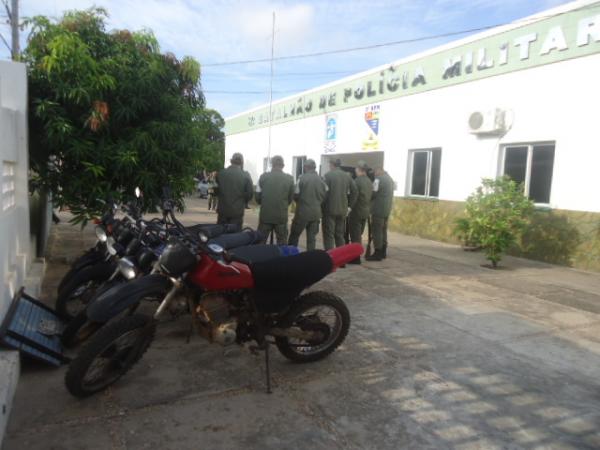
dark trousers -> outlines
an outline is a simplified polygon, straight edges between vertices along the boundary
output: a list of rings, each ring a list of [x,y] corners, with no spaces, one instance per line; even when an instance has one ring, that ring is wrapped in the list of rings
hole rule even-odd
[[[388,245],[387,237],[388,223],[388,217],[380,217],[372,216],[371,223],[371,229],[373,241],[374,246],[375,250],[381,250]]]
[[[345,222],[346,216],[342,215],[325,215],[323,218],[323,241],[325,250],[327,250],[344,245],[345,243],[344,235],[345,229]]]
[[[352,243],[362,243],[362,235],[363,235],[367,219],[362,219],[351,216],[349,216],[348,224],[349,230],[350,239]]]
[[[288,230],[287,223],[279,224],[275,224],[259,222],[258,231],[264,235],[266,240],[271,232],[275,232],[276,241],[277,245],[286,245],[288,236]]]
[[[218,213],[218,217],[217,222],[219,224],[232,224],[237,225],[238,229],[242,230],[243,224],[243,214],[242,216],[230,217],[223,215],[220,213]]]
[[[306,250],[316,250],[316,239],[319,229],[319,220],[309,221],[299,218],[295,216],[292,221],[288,244],[294,246],[298,246],[299,238],[303,231],[306,231]]]

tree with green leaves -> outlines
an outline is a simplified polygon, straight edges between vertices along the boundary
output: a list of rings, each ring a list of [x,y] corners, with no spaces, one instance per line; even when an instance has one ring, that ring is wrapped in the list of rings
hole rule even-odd
[[[498,265],[503,253],[517,242],[529,222],[534,209],[534,203],[523,194],[523,187],[507,176],[494,179],[484,178],[481,185],[476,190],[467,200],[465,208],[466,216],[457,221],[456,233],[472,245],[477,245],[481,247],[494,268]]]
[[[222,130],[223,120],[217,112],[206,109],[200,83],[200,64],[190,56],[178,59],[171,53],[161,54],[156,39],[150,31],[131,32],[124,30],[108,32],[106,28],[107,12],[100,8],[68,12],[57,22],[40,15],[30,20],[32,31],[22,59],[28,64],[29,88],[29,104],[30,157],[34,186],[51,192],[55,205],[68,207],[75,215],[74,221],[84,223],[102,210],[102,199],[110,197],[119,200],[129,197],[137,185],[144,192],[144,209],[151,209],[161,197],[162,186],[169,185],[178,205],[183,207],[183,194],[193,189],[193,177],[199,169],[222,167],[224,142]]]

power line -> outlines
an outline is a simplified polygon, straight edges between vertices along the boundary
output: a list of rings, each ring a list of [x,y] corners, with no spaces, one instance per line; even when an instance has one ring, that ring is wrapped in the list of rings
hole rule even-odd
[[[258,91],[238,91],[216,90],[203,90],[203,93],[216,94],[268,94],[270,90]],[[278,91],[273,91],[273,94],[279,94],[292,93],[306,90],[311,88],[305,88],[303,89],[286,90]]]
[[[598,7],[598,2],[592,4],[550,15],[542,16],[505,23],[490,25],[458,31],[444,33],[433,35],[428,35],[415,38],[401,40],[364,46],[332,50],[310,53],[282,56],[273,58],[268,58],[245,60],[222,62],[203,64],[203,67],[210,67],[260,63],[285,60],[306,58],[368,50],[385,47],[419,42],[455,36],[465,34],[479,32],[511,24],[515,24],[542,20],[543,19],[555,17],[576,11],[596,7]]]

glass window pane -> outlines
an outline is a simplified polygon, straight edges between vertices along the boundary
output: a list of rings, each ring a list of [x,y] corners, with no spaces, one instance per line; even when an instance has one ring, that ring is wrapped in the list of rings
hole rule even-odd
[[[505,151],[505,157],[504,174],[510,177],[518,183],[524,183],[526,178],[527,159],[528,147],[524,146],[522,147],[507,147]]]
[[[412,178],[411,195],[426,195],[426,178],[427,168],[428,152],[414,152],[413,157]]]
[[[533,147],[529,191],[529,197],[537,203],[549,203],[552,180],[554,157],[555,150],[554,145],[539,145]]]
[[[431,162],[430,183],[429,196],[434,197],[439,197],[439,184],[441,165],[441,149],[435,149],[430,152],[432,153]]]

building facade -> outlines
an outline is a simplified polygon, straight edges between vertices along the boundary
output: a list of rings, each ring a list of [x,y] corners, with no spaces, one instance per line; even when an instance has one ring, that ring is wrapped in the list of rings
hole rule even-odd
[[[598,175],[600,142],[599,110],[600,100],[600,1],[578,1],[515,22],[273,103],[269,117],[269,104],[226,119],[226,160],[234,152],[242,152],[254,181],[266,169],[269,155],[282,155],[290,172],[299,176],[304,158],[314,158],[324,174],[330,158],[340,158],[343,166],[352,166],[361,158],[373,167],[383,166],[396,182],[395,201],[391,227],[403,233],[453,242],[454,220],[462,214],[464,202],[484,178],[507,174],[524,184],[526,192],[537,204],[534,222],[524,237],[523,255],[536,259],[600,271],[600,180]]]

